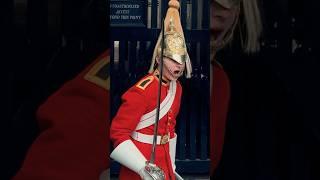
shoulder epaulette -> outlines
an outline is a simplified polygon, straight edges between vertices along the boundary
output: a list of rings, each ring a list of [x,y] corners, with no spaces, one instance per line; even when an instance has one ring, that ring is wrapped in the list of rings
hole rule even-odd
[[[96,64],[95,63],[92,67],[84,77],[84,79],[85,79],[107,90],[111,89],[110,88],[110,57],[111,56],[107,55],[102,57],[101,58]]]
[[[153,76],[149,76],[139,81],[136,85],[136,87],[141,88],[139,89],[145,90],[145,88],[147,88],[150,83],[154,80],[154,77]]]

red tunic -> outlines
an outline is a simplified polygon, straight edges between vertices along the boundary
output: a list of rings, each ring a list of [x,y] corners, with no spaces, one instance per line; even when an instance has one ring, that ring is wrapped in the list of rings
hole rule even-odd
[[[218,165],[221,158],[223,147],[225,130],[226,118],[228,109],[228,105],[230,97],[230,87],[229,80],[227,75],[224,71],[221,65],[215,62],[213,66],[213,78],[210,78],[213,80],[212,84],[213,84],[212,88],[211,101],[211,121],[210,126],[211,132],[210,145],[211,171],[211,176],[215,170]]]
[[[123,94],[122,99],[123,102],[112,122],[110,130],[110,137],[115,147],[126,140],[131,139],[148,161],[150,159],[152,146],[151,144],[142,143],[132,139],[130,135],[135,129],[141,117],[148,112],[152,111],[156,108],[158,88],[159,79],[154,75],[150,74],[145,77]],[[170,137],[173,138],[174,136],[176,121],[176,117],[179,111],[182,89],[180,83],[177,82],[176,96],[170,110],[168,112],[159,122],[158,129],[158,135],[164,135],[170,133]],[[164,170],[166,178],[166,180],[175,179],[172,168],[169,152],[169,143],[162,145],[157,145],[156,150],[156,155],[155,164]],[[134,172],[123,166],[120,171],[120,180],[141,180],[140,176]],[[150,126],[137,131],[141,133],[152,135],[154,132],[154,125]],[[161,101],[166,97],[169,88],[168,84],[161,86]],[[150,78],[153,80],[149,83],[144,81]],[[138,88],[139,84],[144,88]]]
[[[109,160],[107,159],[109,152],[109,132],[107,127],[109,119],[109,93],[108,89],[95,83],[85,78],[92,69],[99,71],[101,66],[106,64],[108,52],[106,52],[101,56],[91,65],[74,79],[66,83],[56,92],[48,98],[44,104],[38,109],[37,118],[41,132],[33,143],[28,152],[21,168],[12,180],[69,180],[73,179],[80,180],[97,180],[102,172],[109,167]],[[91,78],[99,81],[99,77],[92,74]],[[100,82],[105,82],[102,78]]]

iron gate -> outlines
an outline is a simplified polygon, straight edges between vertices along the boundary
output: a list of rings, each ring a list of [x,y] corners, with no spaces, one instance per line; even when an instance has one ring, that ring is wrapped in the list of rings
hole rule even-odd
[[[176,162],[177,166],[177,172],[182,173],[199,173],[208,174],[210,165],[209,152],[209,109],[210,105],[209,98],[210,53],[209,46],[210,41],[209,30],[209,0],[180,0],[181,10],[181,22],[183,27],[189,54],[192,62],[193,70],[192,79],[181,78],[181,82],[183,87],[183,92],[180,112],[177,118],[177,124],[176,131],[178,135]],[[166,13],[168,0],[144,0],[146,11],[146,25],[143,27],[120,27],[111,26],[110,34],[111,44],[111,105],[111,117],[114,117],[121,103],[121,96],[124,92],[141,78],[146,75],[150,64],[153,51],[156,41],[160,32],[161,17]],[[112,162],[111,169],[111,173],[118,172],[119,164]],[[115,1],[111,0],[111,4]]]

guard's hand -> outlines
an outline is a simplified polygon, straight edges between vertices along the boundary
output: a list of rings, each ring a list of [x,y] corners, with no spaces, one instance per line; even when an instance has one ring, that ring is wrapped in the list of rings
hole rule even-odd
[[[142,180],[154,180],[152,176],[144,169],[146,168],[144,168],[140,170],[139,173],[140,176]]]
[[[151,163],[148,161],[147,160],[145,168],[145,172],[149,174],[153,179],[154,180],[165,180],[165,174],[163,170],[155,164]]]

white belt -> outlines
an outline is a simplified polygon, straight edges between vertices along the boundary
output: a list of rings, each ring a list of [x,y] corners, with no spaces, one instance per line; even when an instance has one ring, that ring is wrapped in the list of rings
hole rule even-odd
[[[154,136],[153,135],[149,135],[141,133],[134,131],[131,135],[131,137],[135,140],[140,142],[149,144],[153,144],[153,140]],[[157,139],[157,143],[155,144],[159,145],[162,145],[168,143],[170,141],[170,137],[167,133],[166,135],[160,136],[158,134]]]

